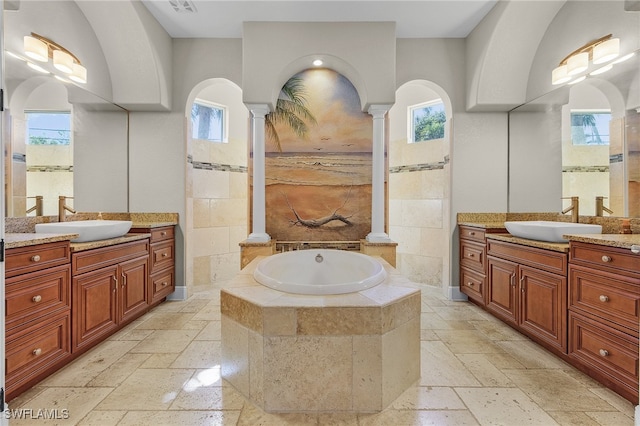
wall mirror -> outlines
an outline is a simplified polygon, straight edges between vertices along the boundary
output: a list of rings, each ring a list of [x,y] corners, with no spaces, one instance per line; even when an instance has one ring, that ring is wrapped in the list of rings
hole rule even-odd
[[[574,85],[564,85],[509,112],[509,212],[560,211],[570,204],[569,197],[579,196],[580,215],[596,216],[640,217],[640,91],[639,86],[640,52],[636,51],[632,58],[616,65],[607,73],[592,77]]]
[[[80,13],[73,1],[49,5],[45,2],[21,2],[15,10],[4,10],[4,77],[6,90],[3,141],[5,152],[5,216],[10,217],[58,215],[58,196],[74,197],[66,203],[78,211],[128,211],[128,111],[96,94],[81,85],[59,80],[54,73],[44,74],[27,66],[23,49],[23,37],[33,32],[54,38],[65,32],[64,25],[57,24],[50,14],[63,13]],[[103,77],[109,72],[88,69],[88,79]],[[61,6],[65,11],[57,11]]]

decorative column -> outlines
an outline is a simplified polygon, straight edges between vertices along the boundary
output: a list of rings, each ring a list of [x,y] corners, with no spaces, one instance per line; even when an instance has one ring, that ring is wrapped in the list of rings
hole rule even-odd
[[[247,237],[247,242],[268,242],[271,238],[266,232],[265,191],[265,117],[270,111],[268,105],[264,104],[249,104],[248,107],[252,115],[253,155],[253,188],[252,211],[252,233]]]
[[[369,242],[391,242],[390,238],[384,231],[385,211],[384,198],[384,179],[385,175],[384,148],[385,133],[384,118],[391,105],[371,105],[368,110],[368,113],[373,116],[373,138],[372,161],[372,196],[371,231],[365,239]]]

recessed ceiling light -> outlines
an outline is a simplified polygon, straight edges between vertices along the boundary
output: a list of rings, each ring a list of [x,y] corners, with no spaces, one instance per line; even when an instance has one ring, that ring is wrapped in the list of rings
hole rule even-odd
[[[324,63],[323,62],[321,59],[317,59],[313,61],[313,65],[316,66],[320,66]]]

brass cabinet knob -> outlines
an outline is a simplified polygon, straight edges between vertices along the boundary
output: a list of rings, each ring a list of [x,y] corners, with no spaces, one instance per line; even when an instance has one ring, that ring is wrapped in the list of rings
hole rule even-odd
[[[34,255],[29,259],[33,262],[39,262],[41,259],[42,258],[38,255]]]
[[[611,262],[612,260],[613,259],[609,256],[605,255],[602,256],[602,261],[605,262]]]
[[[41,355],[42,351],[42,349],[41,348],[37,348],[33,350],[32,353],[34,356],[38,356]]]
[[[600,295],[599,298],[600,301],[603,302],[607,302],[609,301],[609,297],[605,295]]]
[[[162,257],[167,257],[168,255],[168,253],[162,253]]]
[[[475,232],[474,231],[470,231],[469,234],[471,236],[475,236]]]
[[[600,355],[604,357],[608,356],[609,354],[609,352],[608,351],[604,349],[600,349],[599,352]]]
[[[474,286],[474,283],[472,282],[468,282],[468,284],[466,285],[470,286]]]
[[[161,231],[160,235],[162,236],[166,236],[167,234],[167,232],[165,231]]]
[[[40,295],[36,295],[32,297],[32,301],[35,303],[37,303],[41,301],[42,300],[42,296]]]

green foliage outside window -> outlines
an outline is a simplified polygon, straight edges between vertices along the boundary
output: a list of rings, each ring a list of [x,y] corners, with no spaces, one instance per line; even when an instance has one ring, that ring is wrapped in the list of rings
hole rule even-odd
[[[444,134],[446,119],[446,114],[444,110],[444,104],[440,102],[426,106],[422,106],[411,108],[412,130],[412,142],[418,142],[444,138]]]

